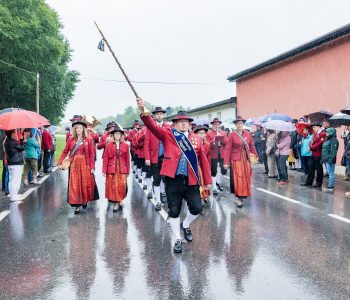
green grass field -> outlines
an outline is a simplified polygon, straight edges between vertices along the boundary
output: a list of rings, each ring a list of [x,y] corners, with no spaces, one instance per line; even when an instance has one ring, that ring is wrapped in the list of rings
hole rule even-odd
[[[65,135],[56,135],[56,144],[55,161],[57,162],[65,145]],[[1,179],[3,168],[3,166],[1,162],[0,167],[0,177]]]

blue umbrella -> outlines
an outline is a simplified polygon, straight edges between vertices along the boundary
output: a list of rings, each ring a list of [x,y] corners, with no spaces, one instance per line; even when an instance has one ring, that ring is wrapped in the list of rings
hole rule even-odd
[[[278,120],[287,122],[291,122],[294,120],[288,116],[284,114],[274,113],[275,114],[270,114],[265,116],[261,121],[263,123],[274,120]]]

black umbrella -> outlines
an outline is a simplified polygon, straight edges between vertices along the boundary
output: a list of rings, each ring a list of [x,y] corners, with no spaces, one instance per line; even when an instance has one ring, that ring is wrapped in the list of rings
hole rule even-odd
[[[314,122],[318,122],[320,123],[327,119],[328,119],[334,115],[331,112],[322,110],[321,111],[315,112],[309,114],[308,117],[312,124]]]
[[[341,113],[345,114],[350,115],[350,106],[349,106],[347,107],[346,107],[340,111]]]
[[[343,125],[348,126],[346,125],[350,125],[350,115],[342,113],[337,113],[328,120],[331,122],[332,127],[339,127]]]

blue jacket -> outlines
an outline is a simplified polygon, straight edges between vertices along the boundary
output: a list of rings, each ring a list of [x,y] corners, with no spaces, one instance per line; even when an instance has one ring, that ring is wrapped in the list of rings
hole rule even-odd
[[[309,136],[303,138],[301,143],[301,155],[304,156],[312,156],[312,153],[310,149],[310,144],[312,140],[312,134],[307,135]]]

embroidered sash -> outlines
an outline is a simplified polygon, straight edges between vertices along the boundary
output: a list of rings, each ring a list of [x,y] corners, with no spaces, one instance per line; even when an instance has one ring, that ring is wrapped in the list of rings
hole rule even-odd
[[[198,168],[198,162],[196,153],[191,143],[187,137],[186,136],[186,135],[178,131],[174,128],[170,128],[173,135],[178,146],[184,155],[188,162],[196,177],[198,184],[200,184]]]

